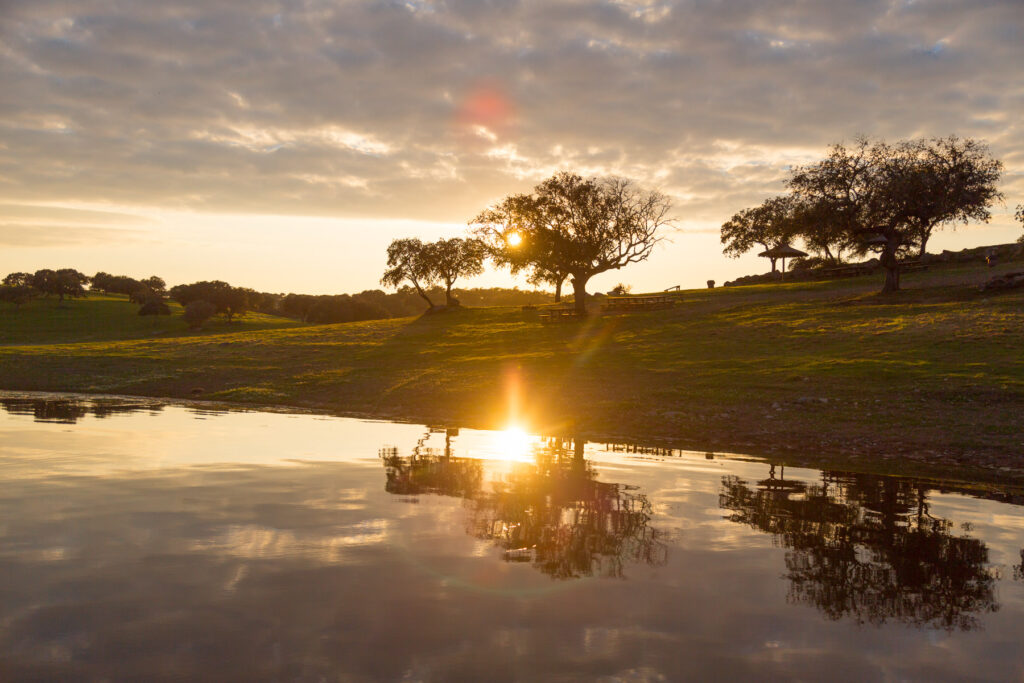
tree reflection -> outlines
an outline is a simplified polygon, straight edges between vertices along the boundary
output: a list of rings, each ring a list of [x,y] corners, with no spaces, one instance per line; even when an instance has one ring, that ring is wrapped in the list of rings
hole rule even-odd
[[[486,460],[452,457],[449,433],[444,451],[423,448],[423,438],[410,457],[400,457],[395,449],[382,450],[387,479],[386,490],[394,494],[410,495],[428,493],[465,498],[468,511],[466,530],[471,536],[492,541],[504,551],[505,562],[527,562],[555,579],[567,579],[591,576],[624,578],[624,566],[631,562],[660,566],[667,561],[667,547],[663,533],[649,525],[653,509],[647,497],[629,486],[598,481],[596,472],[583,456],[584,442],[553,438],[535,450],[533,463],[515,463],[508,472],[488,483],[484,479]]]
[[[64,424],[75,424],[79,420],[89,415],[101,419],[112,415],[144,411],[152,413],[163,410],[163,405],[158,403],[151,404],[120,402],[108,400],[82,401],[70,399],[46,398],[2,398],[0,404],[6,412],[18,415],[32,415],[36,422],[44,422]]]
[[[995,576],[988,568],[988,548],[978,539],[951,535],[951,522],[930,515],[925,486],[912,480],[861,474],[823,472],[821,484],[808,484],[776,478],[773,466],[769,477],[752,488],[736,476],[723,477],[719,506],[731,511],[730,520],[773,535],[777,543],[787,549],[785,561],[790,584],[789,601],[813,605],[832,619],[850,617],[861,623],[881,624],[891,619],[914,625],[964,630],[978,628],[977,614],[998,610],[994,595]]]

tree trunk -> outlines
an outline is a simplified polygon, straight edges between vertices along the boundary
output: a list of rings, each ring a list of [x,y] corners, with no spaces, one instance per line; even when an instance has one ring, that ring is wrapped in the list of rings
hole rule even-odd
[[[897,245],[897,237],[893,234],[886,234],[887,242],[883,250],[880,260],[881,263],[886,270],[885,282],[882,289],[882,294],[898,291],[900,288],[900,280],[899,265],[896,254]]]
[[[926,253],[926,248],[927,242],[930,236],[927,232],[921,230],[920,241],[921,241],[920,248],[918,255],[919,258],[923,257]]]
[[[454,283],[446,283],[446,306],[451,307],[459,305],[458,301],[453,297],[452,292],[452,287]]]
[[[589,279],[589,275],[583,276],[575,275],[572,279],[575,301],[575,310],[578,315],[582,316],[586,316],[587,312],[586,303],[586,284]]]
[[[561,293],[562,287],[564,280],[564,278],[557,281],[556,285],[555,294],[555,303],[561,303]]]
[[[430,309],[434,309],[434,304],[417,282],[413,281],[414,286],[418,294],[427,302]]]
[[[777,258],[773,257],[768,257],[770,258],[771,266],[771,272],[773,273],[777,272],[776,266]]]

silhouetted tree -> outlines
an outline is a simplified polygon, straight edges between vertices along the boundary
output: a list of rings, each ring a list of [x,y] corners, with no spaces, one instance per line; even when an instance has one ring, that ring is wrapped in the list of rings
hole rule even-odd
[[[201,328],[203,324],[217,312],[216,306],[208,301],[200,300],[190,302],[185,306],[183,316],[184,319],[191,329],[197,329]]]
[[[38,296],[39,292],[34,288],[28,285],[22,284],[16,284],[12,285],[4,284],[0,286],[0,301],[6,302],[14,305],[16,310],[20,310],[20,306],[25,303]]]
[[[1024,204],[1016,206],[1015,219],[1022,224],[1022,228],[1024,228]],[[1019,242],[1024,243],[1024,233],[1018,239]]]
[[[1002,163],[991,158],[984,144],[969,139],[963,140],[952,136],[924,141],[903,141],[893,144],[860,138],[849,148],[841,144],[834,145],[825,161],[794,169],[788,184],[803,203],[813,207],[820,226],[839,231],[852,241],[862,240],[867,233],[879,233],[885,240],[879,258],[887,274],[882,293],[899,290],[899,256],[917,245],[922,255],[933,229],[945,224],[990,219],[989,205],[1002,196],[995,187],[1002,170]]]
[[[21,286],[32,287],[33,277],[32,273],[20,272],[9,273],[3,280],[1,284],[8,286]]]
[[[84,287],[89,281],[88,277],[74,269],[66,268],[55,271],[48,269],[39,270],[33,274],[31,285],[40,292],[48,295],[52,294],[58,296],[61,303],[65,297],[73,298],[86,296]]]
[[[434,304],[423,288],[428,286],[436,279],[436,273],[431,264],[428,254],[428,250],[422,241],[416,238],[393,239],[387,250],[387,269],[381,279],[383,285],[398,288],[403,282],[407,281],[411,283],[417,292],[427,303],[430,308],[434,309]]]
[[[143,285],[144,285],[154,292],[162,292],[166,291],[166,282],[161,278],[154,275],[141,281]]]
[[[458,306],[458,302],[452,295],[452,288],[458,277],[471,277],[483,273],[483,261],[485,254],[483,247],[477,240],[458,238],[444,239],[425,245],[425,259],[435,278],[445,286],[446,306]]]
[[[759,206],[742,210],[721,226],[720,240],[725,246],[723,253],[735,259],[759,244],[766,251],[788,243],[795,237],[796,228],[793,216],[795,202],[791,196],[777,196],[767,200]],[[776,272],[777,258],[770,257],[772,272]]]
[[[250,308],[250,300],[255,293],[252,289],[233,287],[224,281],[202,281],[186,285],[177,285],[170,290],[170,297],[187,308],[188,303],[203,300],[215,306],[215,314],[224,314],[230,324],[234,316],[244,314]]]
[[[170,315],[171,311],[167,303],[161,297],[153,297],[141,303],[138,313],[139,316],[144,316]]]
[[[640,189],[632,181],[619,178],[584,178],[578,174],[562,172],[536,186],[531,195],[512,195],[479,214],[472,222],[475,236],[481,240],[495,264],[509,267],[513,272],[528,271],[534,279],[565,275],[572,277],[576,311],[586,314],[586,284],[593,275],[647,259],[661,238],[658,233],[669,222],[667,216],[672,204],[664,194]]]

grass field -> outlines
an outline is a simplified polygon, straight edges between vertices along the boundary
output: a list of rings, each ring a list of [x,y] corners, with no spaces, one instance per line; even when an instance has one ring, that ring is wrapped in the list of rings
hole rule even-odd
[[[545,433],[575,433],[591,440],[623,440],[693,449],[750,453],[810,464],[870,462],[874,468],[980,467],[1015,477],[1024,474],[1024,291],[984,295],[976,287],[993,273],[986,268],[960,266],[904,275],[905,292],[879,298],[879,275],[840,281],[685,291],[671,310],[594,317],[590,320],[542,324],[534,312],[496,308],[470,309],[414,318],[310,327],[274,317],[250,317],[231,325],[222,322],[201,333],[188,333],[178,314],[154,323],[134,315],[135,307],[106,296],[74,302],[59,310],[43,300],[21,311],[0,310],[0,389],[80,391],[210,399],[251,404],[276,404],[443,424],[498,428],[514,423]],[[994,270],[1021,270],[1022,263],[1009,263]]]
[[[129,302],[125,296],[90,293],[86,299],[66,300],[62,303],[54,298],[36,299],[16,309],[13,305],[0,303],[0,344],[46,344],[105,341],[171,336],[194,335],[181,318],[182,306],[170,301],[171,316],[137,316],[138,306]],[[251,313],[229,324],[220,317],[209,320],[199,334],[257,330],[295,326],[300,324],[286,318]]]

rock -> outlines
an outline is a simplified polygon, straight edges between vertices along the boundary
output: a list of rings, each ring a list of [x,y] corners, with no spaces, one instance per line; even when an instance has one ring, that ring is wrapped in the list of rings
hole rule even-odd
[[[979,287],[980,291],[986,292],[991,291],[1005,291],[1024,287],[1024,271],[1016,271],[992,277],[985,283]]]

